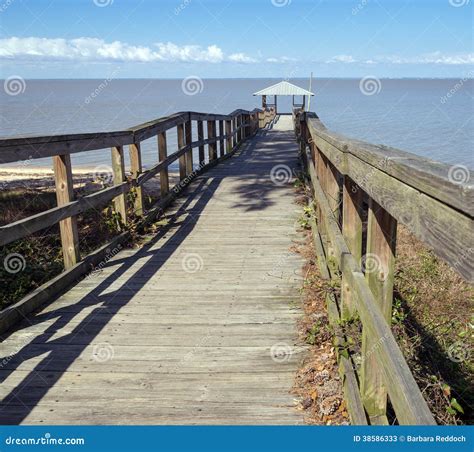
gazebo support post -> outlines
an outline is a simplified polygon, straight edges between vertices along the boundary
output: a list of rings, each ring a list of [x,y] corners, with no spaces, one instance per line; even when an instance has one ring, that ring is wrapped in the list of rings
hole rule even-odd
[[[275,95],[274,98],[274,102],[275,114],[277,114],[277,95]]]

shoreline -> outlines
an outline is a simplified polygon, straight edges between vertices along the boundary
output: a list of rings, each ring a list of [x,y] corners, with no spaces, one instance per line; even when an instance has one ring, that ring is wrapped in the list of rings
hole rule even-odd
[[[55,184],[54,177],[54,172],[52,168],[44,167],[25,168],[17,165],[16,167],[0,168],[0,191],[6,192],[11,190],[22,189],[34,189],[41,190],[54,188]],[[72,171],[74,188],[80,188],[93,189],[93,186],[103,184],[110,185],[112,177],[111,168],[106,165],[100,165],[95,167],[82,167],[76,168]],[[153,193],[159,192],[159,182],[154,177],[144,185]],[[179,171],[169,171],[170,183],[175,182],[179,179]],[[159,175],[155,176],[159,179]]]

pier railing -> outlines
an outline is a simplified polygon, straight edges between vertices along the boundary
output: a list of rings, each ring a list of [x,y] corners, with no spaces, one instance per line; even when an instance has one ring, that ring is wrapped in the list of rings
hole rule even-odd
[[[25,315],[52,298],[104,259],[112,249],[128,238],[129,234],[126,229],[106,245],[86,256],[81,256],[76,216],[90,209],[99,208],[112,201],[123,225],[128,224],[127,211],[127,194],[132,192],[133,214],[147,222],[159,215],[178,193],[198,175],[231,155],[244,141],[269,124],[275,118],[275,109],[236,110],[228,115],[191,112],[181,112],[124,130],[113,132],[10,138],[0,140],[0,163],[5,164],[52,156],[57,200],[57,207],[0,227],[0,247],[59,223],[63,257],[65,271],[51,281],[38,288],[21,301],[5,309],[0,316],[0,332],[6,331]],[[104,150],[111,148],[112,186],[75,199],[73,184],[73,169],[71,163],[71,154],[95,150]],[[161,197],[155,205],[145,212],[143,189],[144,183],[156,175],[160,176]],[[141,141],[157,137],[157,164],[146,170],[142,167]],[[168,168],[175,161],[179,162],[179,182],[170,190]],[[167,132],[177,128],[177,150],[168,155]],[[130,174],[125,173],[124,146],[129,148]],[[196,169],[193,160],[193,148],[198,148],[199,161]],[[192,141],[192,131],[196,126],[198,141]],[[208,131],[205,139],[204,124]]]
[[[295,111],[293,115],[296,135],[299,141],[301,156],[310,176],[315,206],[315,218],[313,222],[313,236],[323,276],[340,281],[341,289],[340,300],[330,294],[327,299],[329,313],[336,330],[339,344],[345,343],[343,323],[358,316],[362,324],[362,338],[360,366],[355,365],[350,355],[340,354],[340,370],[343,375],[346,400],[353,423],[387,423],[387,402],[389,398],[399,424],[434,424],[434,419],[391,331],[391,323],[397,226],[402,224],[468,281],[473,281],[473,240],[474,224],[473,185],[465,181],[474,181],[474,174],[465,167],[452,167],[394,149],[350,139],[327,130],[314,113]],[[466,172],[463,181],[453,175],[454,169]]]

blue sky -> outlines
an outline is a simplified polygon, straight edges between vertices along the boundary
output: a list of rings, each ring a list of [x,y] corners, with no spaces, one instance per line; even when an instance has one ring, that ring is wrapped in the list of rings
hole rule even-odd
[[[14,74],[27,78],[149,78],[180,78],[191,74],[203,77],[307,77],[312,70],[316,77],[361,77],[369,74],[380,77],[472,77],[474,60],[472,23],[474,6],[470,0],[181,0],[0,0],[0,77],[6,78]]]

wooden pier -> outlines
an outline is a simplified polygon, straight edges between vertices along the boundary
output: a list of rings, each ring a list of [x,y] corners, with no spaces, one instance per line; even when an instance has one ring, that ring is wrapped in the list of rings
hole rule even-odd
[[[272,105],[262,110],[238,110],[228,115],[183,112],[120,132],[6,139],[0,141],[0,163],[50,156],[54,159],[58,207],[0,228],[0,245],[7,244],[60,222],[65,272],[0,313],[1,353],[0,421],[4,423],[85,424],[296,424],[304,422],[290,392],[299,361],[306,351],[296,336],[296,321],[301,312],[294,307],[302,284],[302,261],[290,248],[300,238],[295,224],[298,214],[291,179],[300,159],[314,195],[313,235],[322,276],[342,284],[341,297],[328,296],[327,303],[334,330],[347,406],[353,424],[385,424],[388,399],[400,424],[431,424],[435,422],[389,327],[397,224],[403,224],[467,279],[472,279],[472,242],[473,222],[472,185],[454,183],[448,176],[449,167],[396,150],[349,140],[326,130],[315,114],[296,109],[292,116],[276,115]],[[125,226],[129,220],[127,206],[132,200],[134,215],[149,224],[159,217],[163,226],[139,249],[122,249],[130,233],[126,229],[109,244],[87,256],[81,254],[75,217],[88,209],[96,209],[112,201]],[[104,148],[112,148],[113,186],[75,200],[70,154]],[[344,321],[358,314],[364,326],[361,368],[343,351]],[[159,175],[162,198],[149,210],[143,206],[143,183]],[[157,164],[146,171],[142,168],[140,142],[153,137],[157,139]],[[174,187],[169,187],[168,167],[178,160],[181,181]],[[166,131],[177,128],[178,151],[168,153]],[[376,256],[377,272],[366,271],[364,256]],[[275,180],[274,167],[289,169],[288,181]],[[131,173],[125,173],[124,146],[129,146]],[[193,149],[198,149],[198,162],[193,161]],[[193,142],[193,129],[199,138]]]

